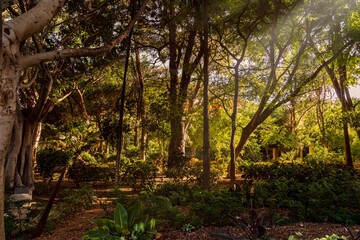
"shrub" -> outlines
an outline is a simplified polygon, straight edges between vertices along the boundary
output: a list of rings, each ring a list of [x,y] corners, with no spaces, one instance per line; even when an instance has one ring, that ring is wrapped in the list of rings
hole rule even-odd
[[[115,173],[114,172],[110,167],[104,166],[93,165],[89,165],[82,163],[77,163],[71,165],[68,170],[68,178],[74,181],[77,187],[78,186],[79,187],[81,183],[95,181],[101,181],[106,182],[110,181],[115,178],[114,177]]]
[[[163,196],[153,193],[144,193],[139,195],[139,200],[144,204],[145,208],[145,213],[152,216],[161,221],[166,222],[171,225],[176,226],[180,226],[184,223],[182,221],[178,221],[180,213],[179,208],[173,205],[168,197]]]
[[[153,164],[149,162],[141,161],[135,161],[127,164],[123,167],[124,171],[124,173],[122,177],[122,181],[123,181],[128,185],[132,187],[135,190],[147,188],[151,188],[154,186],[156,178],[157,171],[157,167]]]
[[[244,210],[244,206],[239,196],[230,191],[224,190],[205,191],[197,186],[191,186],[186,183],[177,183],[167,182],[153,193],[157,196],[161,195],[167,197],[173,206],[178,208],[179,212],[174,211],[173,216],[173,222],[177,227],[181,227],[185,224],[190,224],[196,227],[206,225],[225,225],[229,222],[228,215],[231,214],[239,214]]]
[[[360,199],[356,196],[360,196],[360,180],[358,175],[342,166],[338,165],[320,164],[271,164],[251,165],[245,166],[245,175],[250,186],[246,188],[248,192],[237,194],[248,201],[250,206],[259,207],[282,208],[287,208],[296,220],[321,221],[325,221],[347,223],[353,223],[359,221]]]
[[[228,215],[236,215],[241,213],[244,209],[241,203],[238,198],[234,197],[229,191],[206,191],[202,190],[193,192],[188,198],[189,204],[189,212],[193,218],[194,223],[190,222],[195,226],[200,225],[204,226],[215,225],[225,225],[229,223]]]
[[[96,160],[94,156],[89,153],[89,152],[84,151],[82,152],[81,152],[79,157],[83,160],[82,161],[88,164],[96,164]]]
[[[92,206],[94,195],[95,197],[95,192],[89,188],[90,187],[86,184],[82,184],[79,189],[64,189],[63,193],[64,197],[63,198],[63,202],[61,208],[63,212],[63,213],[68,214],[81,211],[82,210],[90,208]]]
[[[46,179],[52,178],[52,176],[54,173],[54,168],[57,166],[66,166],[69,161],[72,157],[72,154],[66,151],[49,148],[50,149],[46,149],[38,151],[36,159],[37,160],[38,170],[41,176]]]

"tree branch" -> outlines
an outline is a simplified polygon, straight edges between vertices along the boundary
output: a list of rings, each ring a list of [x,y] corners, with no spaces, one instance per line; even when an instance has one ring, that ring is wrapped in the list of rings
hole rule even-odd
[[[31,9],[27,12],[5,23],[5,25],[12,29],[16,33],[17,39],[20,43],[36,33],[41,31],[54,17],[58,12],[64,4],[65,0],[41,0],[35,7]]]
[[[57,50],[41,53],[25,56],[19,57],[19,68],[23,70],[31,66],[42,62],[60,59],[73,57],[77,57],[96,56],[107,53],[108,52],[124,40],[141,15],[145,9],[147,4],[151,0],[144,0],[142,5],[134,17],[128,24],[124,30],[116,37],[112,40],[106,44],[100,47],[94,48],[89,48],[67,49]]]

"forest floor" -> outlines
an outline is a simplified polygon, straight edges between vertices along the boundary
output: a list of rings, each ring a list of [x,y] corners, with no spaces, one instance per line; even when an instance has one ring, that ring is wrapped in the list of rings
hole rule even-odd
[[[79,240],[87,229],[94,227],[94,225],[88,220],[104,217],[104,212],[99,205],[95,205],[92,209],[87,210],[68,217],[68,218],[58,222],[55,229],[49,233],[45,233],[35,240]],[[307,223],[299,223],[282,226],[275,226],[267,231],[267,236],[277,240],[287,240],[290,235],[294,235],[297,231],[302,234],[302,239],[313,239],[317,237],[321,237],[328,235],[336,234],[340,236],[349,236],[348,230],[343,226],[338,224],[322,223]],[[156,239],[167,240],[216,240],[210,235],[213,233],[225,230],[238,237],[243,236],[243,234],[239,228],[229,227],[222,228],[214,227],[205,227],[189,232],[184,232],[178,229],[162,227],[157,228],[159,233],[156,237]],[[354,225],[347,228],[354,234],[358,234],[360,231],[360,225]]]
[[[274,226],[267,230],[266,235],[267,237],[278,240],[287,240],[290,235],[294,235],[296,233],[301,233],[302,237],[297,239],[312,239],[329,235],[336,234],[339,236],[345,236],[351,239],[349,234],[360,235],[360,223],[357,225],[345,226],[340,224],[326,223],[318,223],[300,222],[287,225]],[[95,225],[88,220],[106,217],[105,216],[105,212],[100,204],[93,204],[92,208],[84,211],[79,212],[57,221],[52,231],[44,233],[35,240],[64,240],[62,239],[72,240],[81,239],[84,232]],[[181,230],[161,225],[157,228],[158,232],[156,239],[183,240],[212,240],[217,238],[211,237],[212,233],[221,232],[226,231],[237,237],[245,236],[241,228],[229,227],[220,228],[218,227],[203,227],[189,232],[185,232]],[[110,190],[110,185],[107,190],[105,186],[98,186],[94,190],[101,195]],[[74,187],[71,181],[66,180],[63,184],[62,188]],[[359,163],[358,169],[360,171],[360,165]],[[43,197],[42,201],[47,201]],[[39,198],[40,196],[34,196]]]

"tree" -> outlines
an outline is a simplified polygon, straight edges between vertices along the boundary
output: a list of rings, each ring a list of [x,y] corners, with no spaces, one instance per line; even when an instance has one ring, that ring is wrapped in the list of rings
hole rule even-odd
[[[229,174],[231,183],[235,183],[235,163],[236,159],[235,150],[235,139],[237,127],[238,110],[238,106],[240,86],[240,65],[244,60],[249,40],[257,26],[262,21],[265,16],[257,8],[262,7],[255,4],[251,5],[249,1],[243,1],[234,3],[234,6],[229,7],[233,12],[219,22],[225,26],[215,26],[216,31],[219,36],[218,42],[223,50],[225,55],[229,55],[233,61],[228,61],[231,66],[228,67],[232,69],[231,75],[234,80],[234,93],[232,105],[232,114],[228,116],[231,118],[231,123],[230,152]]]
[[[63,48],[32,54],[23,53],[20,48],[25,41],[43,30],[55,17],[62,8],[65,2],[64,0],[43,0],[38,2],[35,6],[28,11],[3,23],[2,46],[3,50],[1,66],[0,111],[0,131],[2,134],[0,138],[0,164],[4,166],[4,162],[7,156],[7,151],[11,141],[13,132],[17,132],[16,126],[16,122],[18,118],[19,108],[17,104],[19,98],[17,90],[19,86],[21,72],[30,67],[46,61],[52,61],[57,59],[74,57],[89,56],[97,56],[108,52],[123,40],[145,9],[146,5],[149,0],[145,0],[139,10],[134,17],[122,31],[108,42],[102,46],[91,48]],[[0,227],[2,233],[0,239],[5,239],[3,216],[4,210],[3,206],[4,198],[4,181],[0,182]],[[12,2],[8,0],[1,10],[4,11]],[[0,181],[4,175],[4,168],[0,167]],[[32,170],[32,162],[25,167]]]
[[[203,185],[204,189],[210,190],[210,173],[211,175],[210,168],[210,145],[209,122],[209,108],[208,110],[209,102],[209,95],[208,97],[209,91],[208,89],[209,85],[209,51],[208,47],[209,35],[208,2],[207,0],[204,0],[202,5],[203,13],[202,19],[203,21],[203,37],[202,41],[203,41],[204,63],[203,69],[204,75],[204,87],[203,116],[204,125],[203,132]]]
[[[353,168],[353,163],[351,151],[349,131],[348,124],[349,126],[351,113],[355,111],[355,106],[350,95],[349,89],[350,81],[349,66],[353,66],[354,56],[352,56],[355,49],[355,43],[349,35],[351,28],[348,18],[356,8],[356,3],[345,3],[342,1],[334,1],[333,4],[336,8],[336,13],[330,18],[326,19],[329,25],[329,29],[327,33],[328,37],[326,40],[329,44],[329,49],[319,49],[314,39],[310,41],[312,48],[321,61],[324,62],[324,55],[333,54],[338,51],[343,46],[344,42],[350,42],[352,43],[346,51],[342,51],[333,63],[325,66],[325,69],[333,85],[336,94],[342,106],[343,117],[342,124],[344,139],[345,160],[348,167]],[[360,130],[356,131],[360,139]],[[357,125],[356,121],[354,123],[356,128]]]
[[[190,16],[178,25],[179,20],[176,11],[176,5],[174,0],[172,0],[166,3],[169,46],[169,67],[170,83],[169,92],[170,114],[171,135],[168,152],[168,161],[167,165],[169,170],[176,173],[183,167],[186,162],[185,153],[185,123],[184,118],[185,104],[187,100],[188,93],[188,89],[192,75],[196,68],[198,66],[203,54],[203,49],[201,46],[197,52],[196,49],[196,38],[200,31],[201,24],[197,23],[202,21],[197,14],[200,6],[198,1],[193,1],[188,7],[187,12]],[[178,36],[178,31],[182,30],[187,29],[188,31],[182,41],[178,42],[183,36]],[[181,77],[180,82],[178,74],[180,68],[181,70]],[[185,49],[181,49],[183,45]],[[196,10],[189,10],[193,8]],[[196,53],[194,57],[194,52]]]
[[[341,52],[352,44],[352,42],[345,42],[334,54],[330,56],[323,62],[319,64],[315,68],[310,66],[310,62],[316,62],[316,58],[311,54],[309,42],[310,36],[316,35],[322,23],[320,21],[313,25],[307,24],[306,18],[307,12],[306,5],[301,8],[296,8],[297,2],[285,3],[278,0],[264,8],[270,11],[267,20],[267,24],[269,33],[258,38],[262,50],[266,55],[261,55],[256,64],[249,59],[250,68],[260,69],[260,67],[266,71],[261,70],[249,80],[253,82],[258,78],[266,84],[260,84],[260,97],[257,99],[258,107],[251,119],[242,130],[241,136],[235,151],[237,157],[239,156],[247,140],[252,132],[263,122],[270,116],[272,112],[298,95],[302,93],[304,87],[315,79],[319,72],[328,64],[338,57]],[[285,16],[281,13],[288,9],[292,9],[293,13]],[[253,52],[252,56],[257,56]],[[262,61],[264,64],[259,66]],[[258,87],[255,91],[259,91]]]

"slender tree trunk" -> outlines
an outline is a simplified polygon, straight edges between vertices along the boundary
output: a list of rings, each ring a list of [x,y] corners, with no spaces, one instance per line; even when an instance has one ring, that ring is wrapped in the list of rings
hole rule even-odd
[[[235,72],[234,76],[235,84],[235,91],[233,101],[233,110],[231,118],[231,126],[232,132],[231,130],[230,149],[231,156],[230,162],[230,166],[229,164],[230,169],[229,173],[230,177],[230,182],[231,184],[235,183],[236,177],[236,164],[235,166],[236,161],[235,140],[236,130],[236,126],[238,110],[239,89],[239,80],[240,82],[239,75],[239,69],[240,61],[237,61],[237,63],[235,66]]]
[[[344,120],[343,124],[344,142],[345,156],[346,164],[349,168],[354,169],[354,167],[351,152],[350,138],[349,136],[348,125],[346,121]]]
[[[211,186],[210,177],[211,173],[210,168],[210,142],[209,119],[209,112],[208,108],[209,102],[209,95],[208,97],[209,89],[209,55],[208,42],[209,36],[208,29],[209,31],[208,22],[208,0],[203,0],[203,40],[204,62],[203,70],[204,74],[204,91],[203,114],[204,127],[203,132],[203,185],[204,189],[210,190]]]
[[[39,237],[43,232],[45,228],[46,223],[53,205],[55,201],[57,193],[59,192],[60,186],[62,182],[66,171],[66,167],[63,167],[59,178],[52,193],[48,202],[40,219],[34,231],[32,232],[31,237],[34,238]]]
[[[117,152],[116,156],[115,175],[115,183],[118,183],[120,180],[120,173],[121,157],[124,141],[123,126],[123,122],[125,110],[125,95],[126,91],[127,75],[128,66],[130,54],[131,42],[132,31],[131,31],[128,37],[128,42],[126,56],[124,69],[124,73],[122,87],[120,99],[119,119],[118,128],[117,135],[118,133],[117,142]]]
[[[263,110],[258,109],[258,114],[255,114],[251,120],[242,130],[239,142],[236,146],[235,151],[235,159],[237,159],[240,155],[246,143],[250,136],[258,126],[266,120],[275,109],[271,109],[268,107],[264,109],[262,108]]]
[[[236,146],[235,151],[235,159],[237,159],[240,155],[240,154],[244,147],[246,142],[250,136],[253,131],[247,126],[244,128],[243,129],[241,135],[240,140]]]
[[[78,106],[82,117],[84,117],[82,118],[88,122],[90,121],[90,117],[87,111],[85,102],[84,97],[84,92],[83,92],[78,88],[76,88],[77,97],[76,95],[72,95],[74,100]]]
[[[145,161],[146,159],[146,137],[147,133],[145,124],[146,120],[145,101],[143,95],[144,97],[144,80],[142,75],[141,66],[140,54],[139,49],[136,43],[135,44],[135,64],[137,83],[137,93],[138,97],[137,112],[137,125],[140,124],[141,133],[140,136],[140,158]]]

